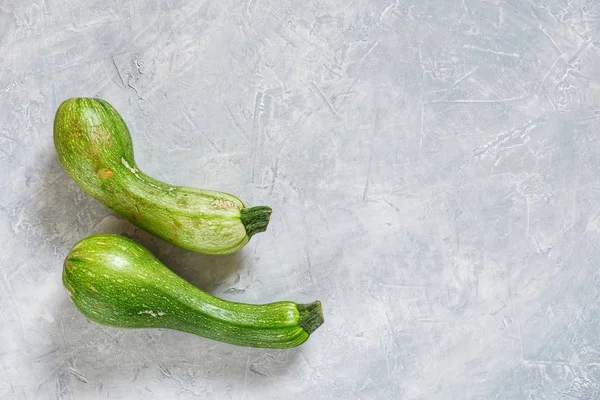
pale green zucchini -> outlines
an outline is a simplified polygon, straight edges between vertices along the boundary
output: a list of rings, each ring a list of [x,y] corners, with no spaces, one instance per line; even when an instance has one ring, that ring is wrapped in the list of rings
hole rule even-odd
[[[266,229],[271,215],[271,208],[265,206],[249,207],[240,199],[230,194],[187,187],[169,185],[145,175],[135,163],[131,137],[125,122],[116,110],[106,101],[93,98],[75,98],[64,101],[58,108],[54,123],[54,144],[62,166],[71,177],[84,191],[134,224],[179,247],[207,254],[228,254],[238,250],[248,243],[251,236]]]

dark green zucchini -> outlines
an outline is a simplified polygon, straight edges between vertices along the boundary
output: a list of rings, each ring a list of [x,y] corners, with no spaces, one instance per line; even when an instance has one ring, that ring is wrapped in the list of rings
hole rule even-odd
[[[110,234],[100,234],[85,238],[75,245],[65,259],[63,271],[63,282],[72,301],[86,317],[101,324],[129,328],[169,328],[224,342],[245,346],[269,348],[290,348],[302,344],[323,322],[321,303],[317,301],[309,304],[301,304],[285,301],[262,305],[235,303],[216,298],[198,289],[167,268],[147,250],[133,241],[122,236]]]

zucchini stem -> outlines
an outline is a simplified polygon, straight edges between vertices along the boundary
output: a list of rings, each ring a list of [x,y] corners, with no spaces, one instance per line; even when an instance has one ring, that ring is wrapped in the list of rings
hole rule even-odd
[[[299,322],[298,323],[309,335],[313,333],[317,328],[323,324],[324,320],[321,303],[320,301],[316,301],[308,304],[297,304],[297,308],[300,314]]]
[[[245,228],[247,234],[249,238],[258,233],[263,232],[267,229],[272,211],[271,207],[265,206],[255,206],[257,207],[245,208],[241,210],[241,221]]]

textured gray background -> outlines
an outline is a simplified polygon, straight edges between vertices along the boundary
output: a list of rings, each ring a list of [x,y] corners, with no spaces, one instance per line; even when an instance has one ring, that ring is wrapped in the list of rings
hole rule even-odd
[[[283,399],[301,395],[313,399],[598,399],[600,383],[600,3],[592,0],[439,0],[411,1],[173,0],[155,1],[0,0],[0,30],[0,397],[4,399]],[[138,239],[183,277],[221,297],[247,302],[323,300],[326,322],[305,345],[287,352],[241,348],[167,330],[121,330],[92,324],[74,309],[60,283],[62,259],[76,240],[94,232],[121,232]],[[121,111],[132,131],[138,163],[143,171],[167,182],[234,192],[254,205],[269,204],[275,209],[269,231],[255,237],[241,253],[226,257],[207,257],[176,249],[132,227],[83,194],[60,168],[52,143],[52,121],[59,102],[72,96],[101,96]]]

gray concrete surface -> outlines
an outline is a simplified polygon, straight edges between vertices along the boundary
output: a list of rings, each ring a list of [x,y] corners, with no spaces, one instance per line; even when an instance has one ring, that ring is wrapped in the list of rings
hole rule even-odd
[[[452,400],[525,399],[600,399],[600,47],[600,2],[589,0],[455,0],[394,1],[156,0],[151,1],[1,0],[0,9],[0,331],[0,399],[429,399]],[[74,309],[61,285],[61,261],[75,241],[94,232],[120,232],[136,238],[186,279],[220,297],[245,302],[323,300],[326,322],[304,346],[288,351],[269,351],[236,347],[169,330],[124,330],[92,324]],[[238,194],[253,205],[268,204],[275,210],[270,228],[233,257],[208,257],[176,249],[138,230],[83,194],[61,169],[52,145],[52,121],[59,102],[72,96],[101,96],[120,110],[131,128],[139,167],[149,174],[170,183],[217,189]]]

